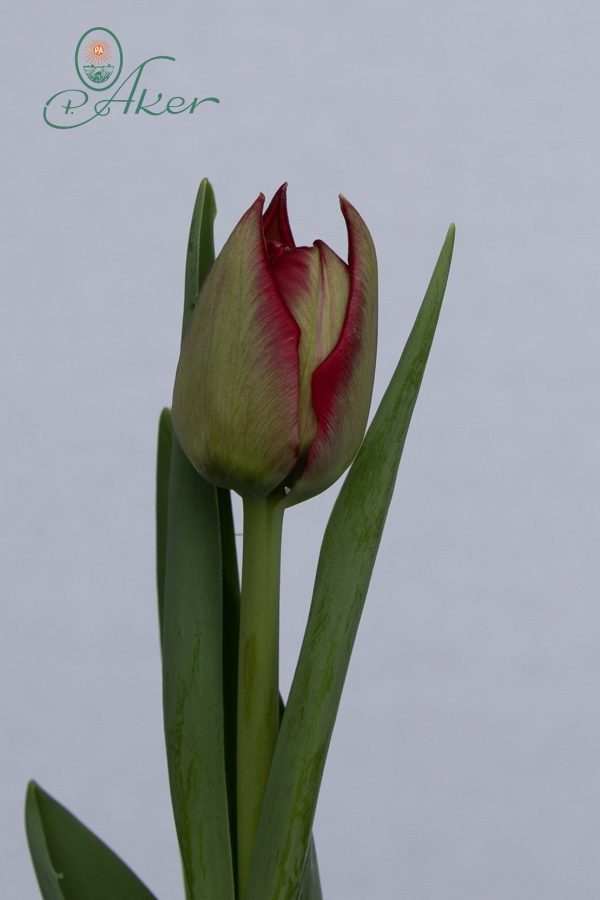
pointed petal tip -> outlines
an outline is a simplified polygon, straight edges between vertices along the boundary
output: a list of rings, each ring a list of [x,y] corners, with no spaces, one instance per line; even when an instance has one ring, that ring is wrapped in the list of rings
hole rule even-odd
[[[345,221],[348,237],[348,263],[351,268],[360,258],[364,262],[366,258],[365,253],[368,249],[368,255],[375,259],[375,249],[373,245],[373,241],[368,228],[360,213],[344,195],[339,194],[341,211]]]
[[[269,205],[269,209],[271,206],[275,207],[281,204],[286,205],[287,192],[288,182],[286,181],[280,185],[274,193],[270,204]]]
[[[338,253],[329,246],[326,242],[321,239],[317,239],[313,241],[312,246],[316,248],[319,252],[321,259],[325,258],[330,254],[334,257],[347,269],[348,265],[346,261],[340,257]]]
[[[266,238],[288,246],[292,248],[296,246],[289,221],[287,209],[287,180],[277,189],[264,214],[263,221],[264,234]]]
[[[350,229],[355,222],[365,225],[361,215],[353,204],[348,200],[346,196],[340,193],[339,196],[339,201],[342,214],[346,222],[348,229]]]
[[[265,194],[261,192],[260,193],[250,206],[244,215],[249,215],[258,211],[262,218],[262,213],[265,201]]]
[[[338,195],[339,199],[340,207],[345,216],[345,211],[350,210],[355,211],[358,215],[358,212],[355,207],[349,199],[342,193]]]

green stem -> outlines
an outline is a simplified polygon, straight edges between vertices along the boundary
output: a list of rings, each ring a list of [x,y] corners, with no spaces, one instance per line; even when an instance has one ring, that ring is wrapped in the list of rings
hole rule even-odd
[[[279,593],[281,544],[283,509],[280,498],[244,498],[244,530],[239,642],[237,750],[237,816],[239,897],[243,900],[249,878],[252,851],[279,726]]]

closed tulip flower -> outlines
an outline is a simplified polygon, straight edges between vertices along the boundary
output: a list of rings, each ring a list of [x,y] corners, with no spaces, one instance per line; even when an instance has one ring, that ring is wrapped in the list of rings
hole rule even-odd
[[[234,489],[243,496],[262,497],[277,491],[288,496],[288,504],[314,496],[332,484],[350,464],[362,441],[368,416],[374,377],[377,323],[377,270],[375,250],[368,230],[357,210],[341,195],[340,202],[348,233],[348,264],[320,239],[310,247],[295,245],[288,218],[284,183],[263,215],[264,194],[260,195],[238,222],[204,281],[183,345],[176,376],[172,412],[174,429],[186,455],[202,476],[216,485]]]

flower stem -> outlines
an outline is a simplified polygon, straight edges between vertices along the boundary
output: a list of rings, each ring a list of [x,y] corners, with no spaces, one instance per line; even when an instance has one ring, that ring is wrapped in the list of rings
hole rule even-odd
[[[239,645],[238,688],[237,774],[238,883],[240,899],[244,898],[249,877],[252,851],[260,816],[261,808],[279,726],[279,601],[280,567],[283,508],[280,498],[246,498],[244,502],[244,530]]]

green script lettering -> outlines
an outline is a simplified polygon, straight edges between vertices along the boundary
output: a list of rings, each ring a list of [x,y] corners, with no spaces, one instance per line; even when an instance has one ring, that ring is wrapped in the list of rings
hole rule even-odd
[[[185,110],[179,109],[186,103],[185,98],[178,96],[173,97],[167,102],[166,109],[167,112],[176,115]]]
[[[135,111],[136,116],[142,111],[150,115],[157,116],[166,112],[166,108],[157,112],[153,112],[149,107],[155,106],[162,98],[162,92],[160,92],[154,102],[143,106],[143,104],[147,91],[144,87]]]
[[[103,115],[109,112],[111,103],[123,103],[123,114],[127,114],[131,105],[136,102],[135,94],[144,69],[147,64],[155,60],[161,59],[175,61],[175,58],[166,56],[156,56],[148,59],[142,63],[128,75],[126,79],[121,83],[113,95],[109,99],[101,101],[95,104],[95,108],[98,115]],[[133,81],[131,88],[127,97],[122,100],[119,96],[121,90],[133,77]],[[135,113],[139,113],[139,108],[136,108]],[[144,88],[142,99],[145,92]]]
[[[208,102],[220,103],[220,99],[213,97],[206,97],[201,100],[198,98],[194,98],[190,105],[180,111],[183,112],[189,110],[191,115],[199,105],[203,103]]]
[[[87,118],[77,121],[62,120],[64,124],[52,120],[52,112],[62,109],[65,117],[74,116],[74,112],[84,108],[91,99],[87,92],[79,89],[69,89],[56,93],[46,102],[43,112],[44,121],[51,127],[59,129],[69,129],[79,127],[97,118],[109,115],[112,104],[123,104],[122,111],[125,116],[128,112],[135,103],[134,115],[138,115],[142,112],[155,117],[166,113],[177,115],[186,112],[192,113],[203,103],[209,102],[220,103],[217,97],[195,98],[187,105],[184,96],[171,96],[162,109],[152,110],[164,97],[160,91],[152,102],[146,103],[147,89],[143,87],[138,98],[136,94],[145,67],[150,63],[157,60],[175,61],[175,57],[160,55],[149,58],[136,67],[118,86],[112,95],[106,99],[99,100],[92,105],[93,113]],[[125,85],[129,85],[129,90],[125,96]],[[59,103],[59,97],[67,102]]]

